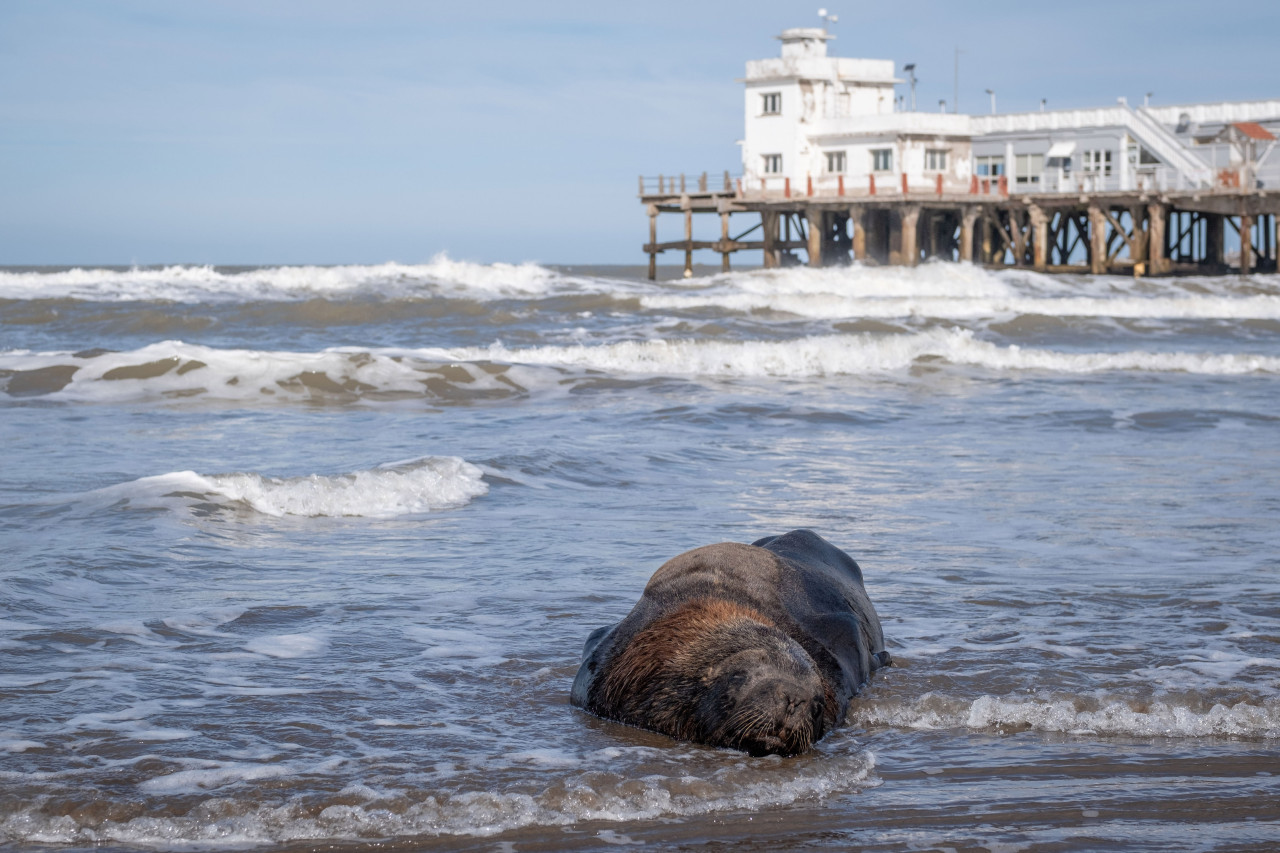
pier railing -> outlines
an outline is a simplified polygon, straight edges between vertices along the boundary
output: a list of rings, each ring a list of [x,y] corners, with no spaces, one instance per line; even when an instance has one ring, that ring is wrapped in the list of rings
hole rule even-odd
[[[662,195],[707,194],[736,193],[737,179],[726,170],[721,173],[704,172],[692,174],[683,173],[661,174],[654,176],[640,176],[639,181],[639,192],[641,196]]]
[[[747,176],[738,181],[736,196],[745,200],[754,200],[814,197],[821,198],[920,195],[1008,195],[1008,184],[1001,178],[974,178],[963,180],[938,174],[921,178],[894,172],[859,176],[833,175],[810,176],[798,181],[786,176]]]
[[[1128,173],[1081,170],[1067,172],[1048,168],[1036,176],[974,175],[966,179],[945,175],[907,176],[900,173],[878,173],[858,176],[825,174],[797,179],[779,175],[733,175],[729,171],[640,176],[638,186],[641,197],[728,196],[743,200],[766,200],[845,197],[945,195],[1000,196],[1059,193],[1064,194],[1137,192],[1177,192],[1199,190],[1244,190],[1252,179],[1255,188],[1280,189],[1280,157],[1275,164],[1268,162],[1248,173],[1238,165],[1214,169],[1212,186],[1206,187],[1188,178],[1181,170],[1167,166],[1142,166]]]

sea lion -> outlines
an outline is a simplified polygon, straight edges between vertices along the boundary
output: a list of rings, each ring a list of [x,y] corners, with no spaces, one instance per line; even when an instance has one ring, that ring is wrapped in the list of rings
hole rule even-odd
[[[722,543],[694,549],[669,560],[653,574],[637,604],[620,623],[596,630],[588,637],[571,693],[571,703],[596,715],[692,742],[738,749],[754,755],[802,753],[843,720],[850,700],[878,669],[889,664],[879,619],[865,591],[860,568],[852,558],[811,531],[797,530],[750,544]]]

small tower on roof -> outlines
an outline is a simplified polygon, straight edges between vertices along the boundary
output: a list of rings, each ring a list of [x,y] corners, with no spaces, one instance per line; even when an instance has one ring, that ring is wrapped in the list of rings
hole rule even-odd
[[[823,28],[792,28],[783,31],[777,38],[782,42],[781,57],[827,57],[826,41],[836,38]]]

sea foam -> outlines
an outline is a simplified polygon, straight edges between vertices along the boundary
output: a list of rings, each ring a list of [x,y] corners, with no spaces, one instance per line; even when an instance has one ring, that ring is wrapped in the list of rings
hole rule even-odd
[[[250,473],[202,475],[188,470],[147,477],[92,492],[85,497],[96,501],[125,501],[132,505],[189,505],[190,501],[244,507],[269,516],[342,517],[387,518],[460,507],[489,491],[480,468],[456,457],[425,457],[415,460],[340,475],[279,478]]]
[[[230,271],[209,266],[176,266],[126,269],[79,268],[53,272],[34,271],[22,272],[0,271],[0,299],[73,299],[99,301],[241,302],[353,297],[420,298],[435,296],[459,296],[482,299],[544,295],[561,287],[572,290],[582,281],[535,264],[481,264],[452,259],[442,252],[425,264],[386,263],[374,265],[265,267]]]
[[[0,817],[0,840],[61,844],[107,842],[169,848],[209,844],[236,845],[315,840],[455,835],[488,836],[520,827],[569,825],[589,821],[646,821],[730,811],[750,812],[852,792],[874,785],[874,756],[864,752],[801,762],[772,760],[726,762],[720,769],[699,774],[682,767],[665,766],[638,779],[611,771],[609,756],[588,757],[584,763],[590,766],[567,772],[558,768],[542,771],[542,788],[524,791],[382,792],[358,784],[340,791],[330,806],[310,800],[269,804],[261,798],[224,793],[180,813],[115,821],[86,809],[75,815],[49,815],[32,808]],[[191,767],[146,780],[138,786],[143,793],[154,795],[208,791],[270,779],[331,770],[284,763],[198,761]]]
[[[931,329],[917,333],[889,335],[822,335],[779,341],[649,340],[596,345],[548,346],[511,350],[499,345],[481,348],[451,350],[447,353],[457,359],[548,365],[600,370],[612,373],[740,378],[763,377],[796,378],[857,375],[900,371],[925,360],[941,360],[951,364],[1005,371],[1033,370],[1081,374],[1115,371],[1181,372],[1211,374],[1280,373],[1280,357],[1248,354],[1129,351],[1115,352],[1068,352],[1000,345],[977,338],[971,329]],[[440,351],[421,351],[421,357],[439,358]]]
[[[1229,288],[1215,286],[1217,280],[1205,280],[1202,292],[1189,292],[1172,287],[1154,293],[1140,289],[1126,279],[1066,280],[1025,271],[993,272],[972,265],[935,263],[913,268],[857,266],[821,269],[796,268],[724,275],[685,284],[672,284],[640,297],[641,306],[654,310],[685,311],[714,308],[743,313],[771,311],[816,319],[891,319],[924,318],[960,320],[1031,315],[1071,318],[1160,319],[1280,319],[1280,295],[1269,293],[1239,294]]]
[[[175,342],[158,343],[132,352],[96,354],[0,352],[0,386],[12,397],[38,396],[68,402],[175,401],[189,398],[250,404],[388,402],[411,399],[439,402],[466,402],[522,396],[536,389],[554,389],[588,371],[619,375],[797,379],[894,373],[927,363],[972,367],[999,373],[1034,371],[1079,375],[1121,371],[1228,375],[1280,373],[1280,356],[1224,352],[1096,351],[1076,352],[995,344],[967,329],[935,328],[911,333],[820,335],[781,340],[653,340],[511,348],[499,343],[483,347],[402,349],[335,348],[313,353],[224,350]]]
[[[1183,737],[1246,737],[1272,739],[1280,737],[1280,702],[1273,698],[1227,704],[1168,699],[1141,701],[1117,697],[999,696],[987,695],[966,699],[930,692],[911,700],[858,700],[850,711],[850,721],[862,726],[887,726],[914,729],[1032,730],[1088,735]]]

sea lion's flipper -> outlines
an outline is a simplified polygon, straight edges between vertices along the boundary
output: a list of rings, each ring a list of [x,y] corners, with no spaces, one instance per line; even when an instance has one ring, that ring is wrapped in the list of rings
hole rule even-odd
[[[869,680],[875,668],[872,655],[858,619],[849,613],[827,613],[808,616],[802,620],[802,626],[809,635],[817,640],[838,665],[843,675],[843,690],[837,694],[841,706]]]
[[[873,670],[878,670],[893,665],[893,661],[890,654],[887,650],[882,650],[871,656]]]

